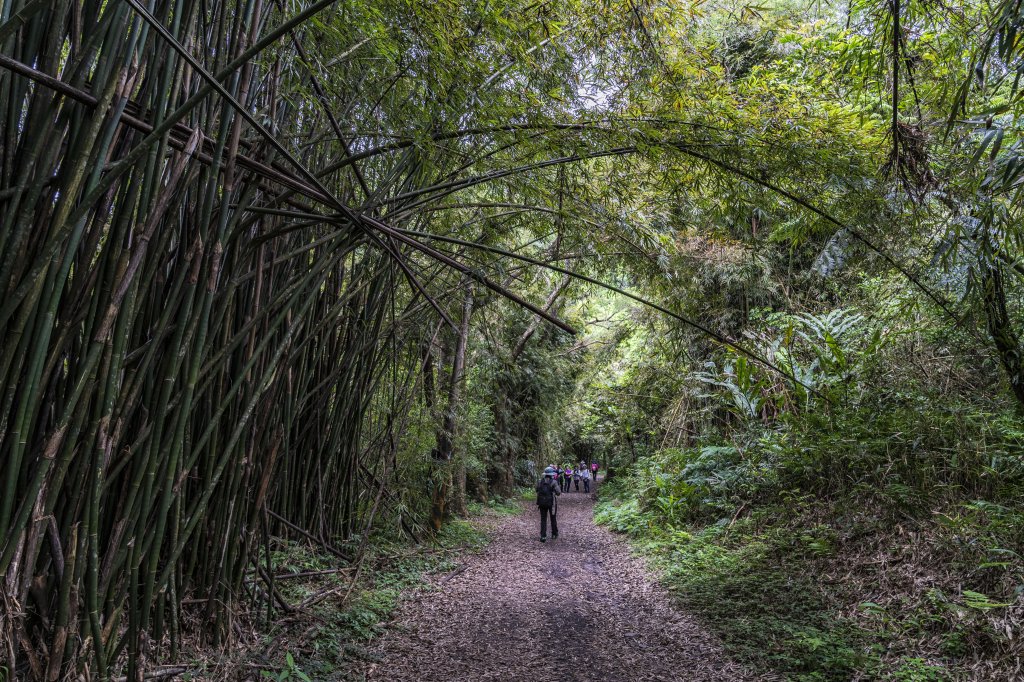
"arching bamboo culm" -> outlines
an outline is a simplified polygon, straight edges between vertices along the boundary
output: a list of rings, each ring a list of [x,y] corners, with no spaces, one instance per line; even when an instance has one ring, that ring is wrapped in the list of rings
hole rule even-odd
[[[230,640],[232,609],[245,599],[261,611],[282,607],[267,569],[271,537],[304,538],[345,561],[375,523],[387,518],[415,534],[401,498],[384,493],[394,481],[399,443],[430,376],[424,361],[440,334],[454,334],[454,357],[467,353],[468,319],[497,294],[564,330],[573,331],[549,309],[507,289],[516,279],[494,261],[514,255],[470,234],[469,225],[488,221],[489,238],[505,229],[504,218],[534,212],[539,224],[507,228],[543,233],[541,221],[563,214],[561,201],[546,204],[542,174],[570,164],[597,164],[636,155],[650,146],[569,106],[536,107],[509,114],[522,86],[544,93],[571,80],[574,55],[544,61],[541,52],[560,48],[547,33],[553,7],[529,14],[537,43],[517,53],[531,65],[517,74],[505,49],[531,37],[486,3],[489,22],[467,17],[467,37],[445,43],[454,75],[432,73],[437,57],[422,46],[442,32],[430,25],[417,44],[407,2],[384,9],[319,0],[124,0],[84,1],[0,0],[0,500],[0,679],[140,679],[152,662],[177,656],[184,618],[207,624],[202,636],[215,645]],[[435,525],[444,511],[455,418],[464,366],[452,362],[445,412],[431,431],[439,446],[423,453],[435,475]],[[694,144],[662,145],[713,167],[700,149],[719,146],[701,126],[688,126]],[[486,51],[477,42],[484,30],[507,33]],[[561,268],[562,275],[604,287],[597,279]],[[705,325],[654,307],[711,335]],[[498,103],[482,116],[484,91]],[[515,255],[532,268],[541,260]]]
[[[322,1],[294,11],[258,0],[205,3],[177,0],[135,6],[125,2],[46,3],[6,0],[0,20],[0,396],[0,677],[53,681],[87,670],[93,680],[120,674],[138,680],[149,662],[177,652],[185,602],[204,617],[213,644],[228,636],[228,607],[244,594],[274,593],[250,587],[266,559],[265,532],[314,538],[330,550],[371,523],[404,413],[416,380],[419,319],[436,316],[437,303],[425,296],[400,244],[385,242],[355,222],[300,225],[274,209],[317,205],[334,211],[365,199],[366,186],[354,164],[320,176],[300,169],[321,167],[349,154],[340,133],[315,145],[288,143],[302,154],[287,160],[263,133],[287,139],[302,118],[308,130],[332,130],[321,106],[290,96],[313,76],[299,67],[293,31],[334,3]],[[190,65],[171,43],[202,56]],[[215,74],[216,87],[198,69]]]

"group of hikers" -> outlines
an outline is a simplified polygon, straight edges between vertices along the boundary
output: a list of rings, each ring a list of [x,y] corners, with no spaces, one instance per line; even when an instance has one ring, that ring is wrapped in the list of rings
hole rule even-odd
[[[596,477],[598,464],[596,462],[589,465],[582,461],[574,468],[570,465],[559,466],[551,465],[555,472],[555,479],[559,483],[561,492],[570,492],[574,484],[576,493],[580,491],[580,484],[582,480],[584,488],[583,492],[590,493],[590,485],[592,477]]]
[[[544,469],[543,476],[536,486],[537,503],[540,513],[540,542],[547,542],[547,527],[549,517],[551,524],[551,538],[555,540],[558,536],[557,515],[557,497],[564,492],[571,492],[574,485],[576,493],[580,491],[580,482],[583,482],[584,488],[583,492],[589,493],[592,479],[596,484],[599,465],[596,461],[588,464],[582,460],[575,468],[569,465],[556,467],[553,463]]]

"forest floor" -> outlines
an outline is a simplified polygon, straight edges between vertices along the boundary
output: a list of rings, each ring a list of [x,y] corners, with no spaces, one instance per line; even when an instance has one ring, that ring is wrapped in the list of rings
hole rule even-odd
[[[756,680],[724,654],[719,644],[692,617],[678,610],[641,559],[632,555],[627,542],[593,523],[594,496],[572,492],[561,495],[558,504],[559,539],[539,542],[539,517],[532,503],[523,502],[523,512],[515,516],[482,519],[492,540],[481,553],[467,557],[453,572],[432,576],[426,589],[419,590],[398,606],[384,636],[367,647],[379,662],[366,664],[366,680],[413,680],[435,682],[450,680],[648,680]]]

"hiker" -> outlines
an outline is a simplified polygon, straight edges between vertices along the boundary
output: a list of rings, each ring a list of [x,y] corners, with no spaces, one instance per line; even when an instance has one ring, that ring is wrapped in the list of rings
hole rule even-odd
[[[590,487],[591,475],[589,470],[584,467],[581,471],[581,477],[583,482],[585,494],[590,492]]]
[[[547,519],[550,515],[551,523],[551,539],[557,539],[558,533],[556,516],[557,510],[557,498],[561,493],[559,486],[555,481],[556,471],[554,467],[550,466],[544,470],[544,477],[536,484],[537,503],[540,513],[540,542],[547,542]]]
[[[581,474],[579,468],[573,472],[573,480],[575,487],[575,492],[579,492],[579,488],[580,484]]]
[[[593,480],[596,486],[597,481],[597,477],[599,464],[595,461],[591,463],[590,468]]]
[[[571,470],[567,467],[563,467],[560,471],[559,481],[561,492],[569,492],[569,482],[571,475]]]

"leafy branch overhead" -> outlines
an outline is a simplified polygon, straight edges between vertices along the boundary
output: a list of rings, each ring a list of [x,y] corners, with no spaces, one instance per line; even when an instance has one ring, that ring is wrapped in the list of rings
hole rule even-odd
[[[70,2],[3,0],[0,4],[0,564],[0,666],[23,680],[143,678],[157,660],[184,661],[186,647],[226,649],[239,638],[336,597],[346,604],[371,573],[374,542],[434,538],[473,501],[512,496],[545,459],[605,457],[625,465],[664,448],[704,447],[688,471],[726,461],[735,478],[774,471],[771,457],[750,465],[735,444],[697,443],[715,428],[767,428],[762,442],[865,409],[865,386],[878,384],[880,397],[915,405],[938,384],[1002,414],[1024,406],[1021,313],[1021,2],[875,0],[767,3],[601,0],[408,3],[258,0]],[[316,546],[348,582],[296,600],[277,583],[275,561],[295,543]],[[687,504],[713,484],[687,476],[678,491],[663,481],[661,512],[675,524],[705,517]],[[963,594],[963,604],[992,615],[1011,602]],[[274,675],[302,679],[304,660],[278,659]]]

